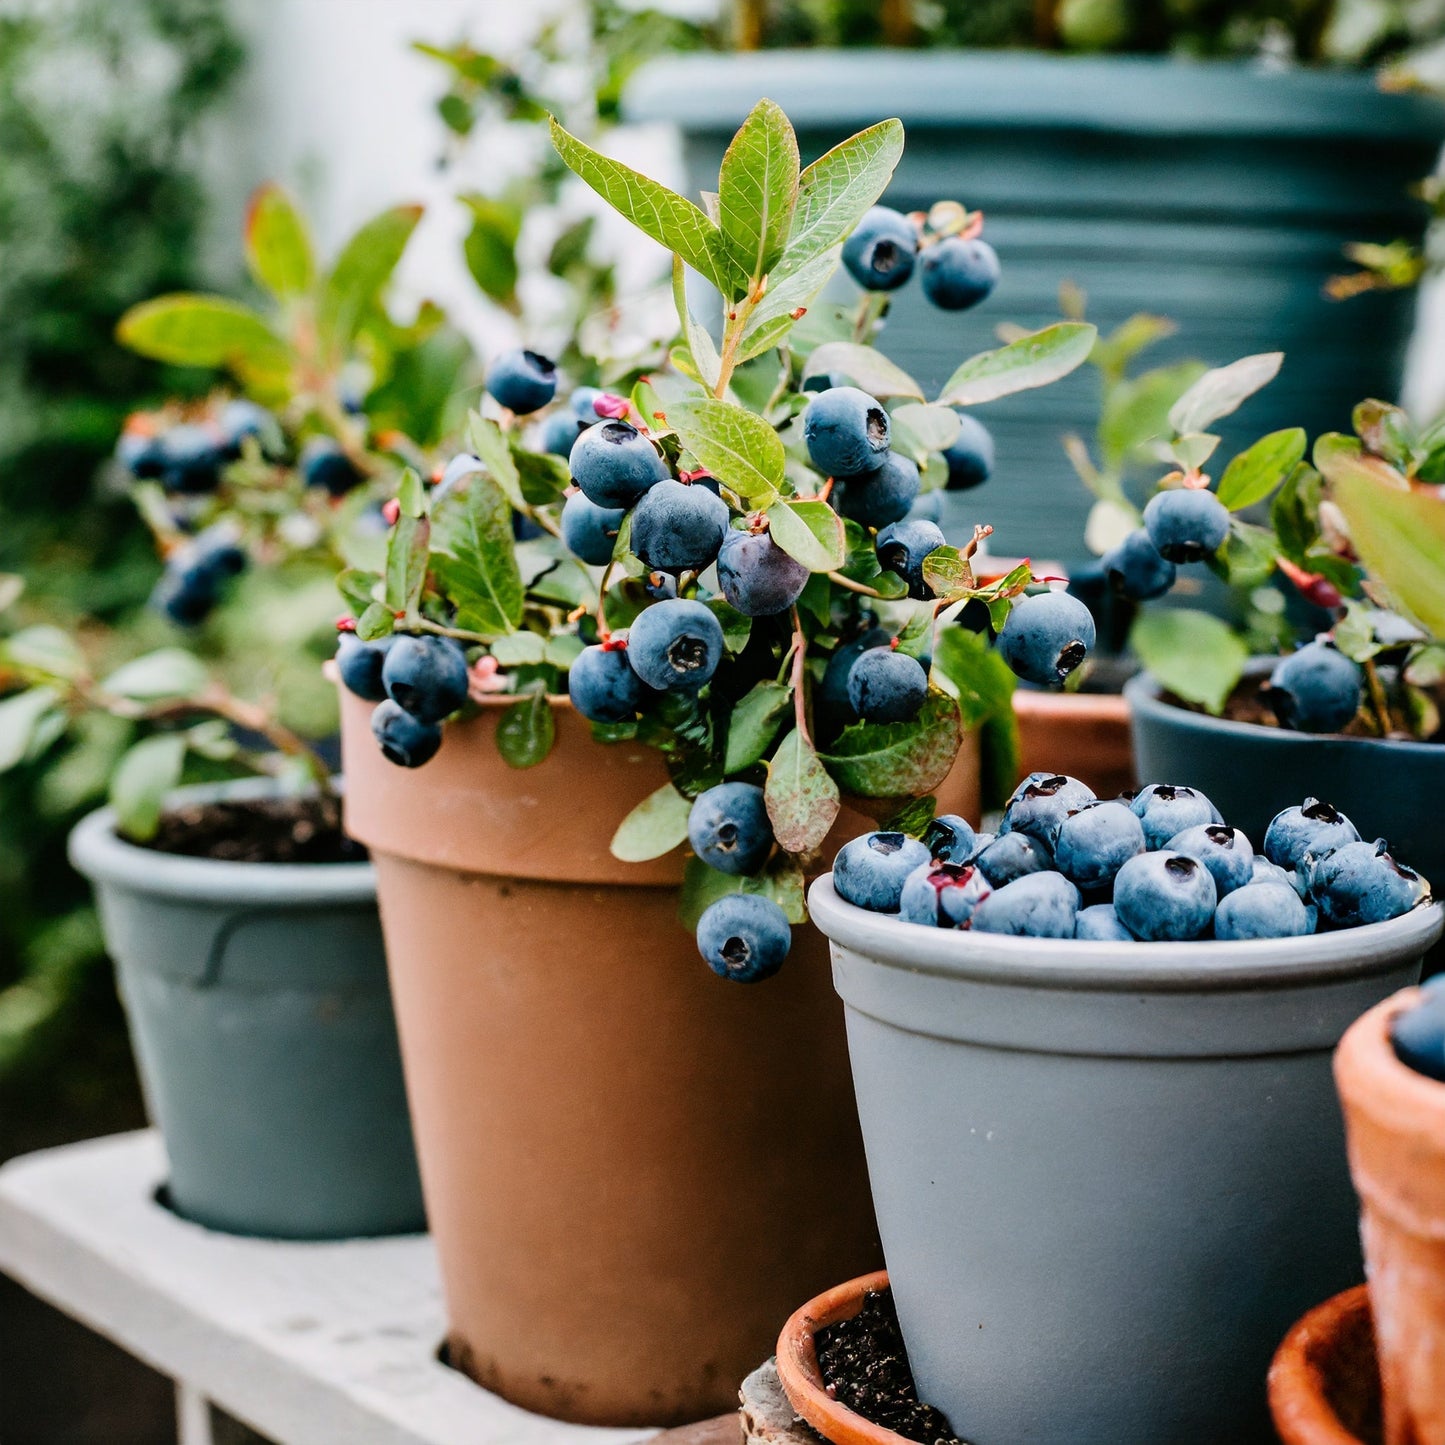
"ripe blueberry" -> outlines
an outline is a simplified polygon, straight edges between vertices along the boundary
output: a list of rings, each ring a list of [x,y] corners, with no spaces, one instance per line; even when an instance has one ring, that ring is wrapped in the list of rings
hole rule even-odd
[[[1222,822],[1221,816],[1210,800],[1197,790],[1184,786],[1165,784],[1152,784],[1140,790],[1131,801],[1132,810],[1142,820],[1147,847],[1152,850],[1164,848],[1174,836],[1189,828]]]
[[[699,920],[697,934],[699,952],[712,970],[721,977],[742,983],[759,982],[777,973],[791,947],[791,932],[786,915],[774,901],[761,895],[737,893],[721,898],[708,907]]]
[[[936,489],[918,495],[906,514],[905,520],[921,520],[940,526],[944,516],[943,493]]]
[[[317,436],[310,439],[303,447],[298,463],[304,485],[323,489],[332,496],[339,497],[351,491],[363,480],[363,474],[337,441],[328,436]]]
[[[971,308],[987,298],[997,285],[1000,275],[999,259],[992,246],[980,239],[968,239],[953,235],[925,248],[921,258],[921,285],[927,300],[940,309],[955,311]]]
[[[219,482],[225,443],[217,431],[205,426],[187,423],[170,427],[159,440],[159,481],[167,492],[191,495],[205,494],[214,491]]]
[[[392,635],[371,641],[363,641],[350,631],[339,634],[337,657],[338,671],[343,685],[356,696],[371,702],[386,701],[387,695],[382,678],[382,671],[386,655],[392,644]]]
[[[968,862],[978,850],[979,836],[965,819],[957,815],[947,814],[934,817],[924,831],[922,841],[935,861],[957,864]]]
[[[869,291],[890,291],[904,285],[913,273],[919,242],[917,229],[906,216],[888,207],[874,206],[864,216],[843,246],[842,257],[844,266],[859,285]]]
[[[1093,790],[1077,779],[1064,775],[1034,772],[1017,786],[1004,810],[1000,830],[1001,835],[1017,832],[1036,838],[1052,850],[1064,818],[1097,800]]]
[[[689,842],[696,856],[711,867],[729,875],[740,876],[754,873],[765,863],[772,848],[774,839],[761,788],[741,782],[726,782],[706,790],[695,799],[687,822]]]
[[[938,525],[925,521],[904,520],[884,527],[878,535],[876,547],[879,565],[883,570],[892,571],[904,579],[911,597],[921,600],[929,600],[935,595],[923,577],[923,564],[928,555],[947,544],[944,535]]]
[[[864,651],[855,661],[848,675],[848,700],[853,709],[864,722],[882,723],[905,722],[917,716],[927,698],[928,678],[921,664],[914,658],[890,648],[877,648]]]
[[[396,636],[384,660],[382,678],[389,698],[415,717],[427,723],[438,723],[462,706],[468,695],[468,670],[464,650],[454,639],[430,634]]]
[[[874,398],[855,386],[831,387],[817,394],[807,407],[803,419],[804,440],[814,466],[826,476],[846,477],[869,471],[878,466],[889,447],[890,427],[888,414]]]
[[[1031,874],[1053,871],[1053,855],[1047,844],[1023,832],[1007,832],[999,835],[976,851],[972,861],[994,887],[1001,888],[1018,879]]]
[[[840,897],[856,906],[879,912],[898,912],[904,883],[914,870],[931,862],[923,843],[900,832],[873,832],[851,840],[839,850],[833,865],[833,884]]]
[[[588,428],[578,437],[570,455],[571,477],[594,504],[610,509],[632,507],[648,489],[668,474],[653,443],[628,422],[610,420]]]
[[[987,481],[991,475],[995,464],[995,445],[992,435],[983,424],[966,412],[959,410],[960,430],[958,436],[942,453],[948,472],[947,489],[952,490],[969,490]]]
[[[1209,823],[1185,828],[1168,840],[1166,846],[1169,851],[1191,857],[1202,864],[1213,875],[1219,899],[1251,883],[1255,870],[1254,854],[1249,840],[1243,832],[1225,825]]]
[[[1113,904],[1103,903],[1089,906],[1080,910],[1076,918],[1074,937],[1081,940],[1131,942],[1136,940],[1119,921]]]
[[[1143,853],[1124,864],[1114,880],[1114,906],[1119,919],[1134,937],[1149,941],[1197,939],[1204,934],[1212,922],[1218,893],[1211,872],[1195,859],[1168,850]]]
[[[870,527],[885,527],[906,517],[919,494],[921,482],[918,466],[908,458],[890,450],[873,469],[847,478],[836,486],[834,495],[837,508],[842,515]]]
[[[627,657],[640,678],[654,689],[695,691],[705,685],[714,673],[722,657],[724,640],[721,626],[713,612],[700,602],[684,599],[669,599],[647,606],[634,621],[628,635]]]
[[[959,928],[967,925],[979,903],[989,896],[991,889],[986,879],[976,868],[945,863],[929,863],[921,866],[908,875],[900,897],[900,917],[905,921],[932,927]]]
[[[1284,809],[1273,818],[1265,834],[1263,850],[1268,860],[1283,869],[1298,872],[1308,857],[1320,858],[1343,845],[1360,841],[1360,835],[1351,821],[1330,804],[1308,797],[1303,805]]]
[[[282,455],[286,447],[280,425],[275,416],[264,407],[245,399],[235,399],[225,404],[220,414],[219,425],[223,437],[224,453],[229,460],[241,456],[243,441],[248,437],[254,439],[263,457],[274,459]]]
[[[1173,563],[1197,562],[1215,554],[1225,541],[1229,531],[1230,517],[1227,509],[1212,492],[1201,488],[1180,488],[1157,493],[1145,507],[1143,517],[1148,536],[1162,557]]]
[[[1406,913],[1428,895],[1428,887],[1421,875],[1393,859],[1383,838],[1371,843],[1360,841],[1347,843],[1312,863],[1309,872],[1309,892],[1324,921],[1338,927],[1384,922]]]
[[[1141,822],[1125,804],[1111,801],[1088,803],[1061,821],[1055,840],[1054,853],[1056,869],[1082,890],[1087,891],[1103,887],[1110,883],[1124,863],[1145,851],[1144,831]]]
[[[537,353],[522,348],[503,353],[492,362],[486,378],[486,389],[501,406],[520,415],[530,414],[547,405],[555,396],[558,380],[555,362]]]
[[[422,720],[400,707],[395,701],[388,699],[379,703],[371,716],[371,730],[386,759],[399,766],[413,768],[422,766],[435,755],[442,742],[442,729],[435,723]]]
[[[641,581],[646,595],[653,600],[666,600],[678,597],[677,578],[671,574],[655,570],[648,573]]]
[[[227,581],[241,573],[247,565],[247,556],[228,528],[218,527],[203,532],[169,561],[151,596],[150,603],[180,627],[196,626],[207,617],[219,601]]]
[[[1220,900],[1215,913],[1214,928],[1216,938],[1224,941],[1302,936],[1314,932],[1313,923],[1308,911],[1292,887],[1277,880],[1246,884],[1232,891]]]
[[[569,457],[577,438],[588,424],[582,421],[569,409],[562,409],[552,413],[542,422],[539,439],[543,449],[549,453],[565,458]]]
[[[613,723],[631,719],[643,705],[648,690],[629,663],[626,651],[620,647],[608,648],[595,644],[585,648],[573,661],[568,672],[568,688],[571,699],[578,712],[592,722]]]
[[[631,550],[650,568],[703,570],[715,560],[728,530],[730,514],[727,504],[707,489],[667,478],[654,484],[643,496],[633,512],[630,540]]]
[[[801,594],[811,575],[807,568],[776,545],[767,531],[727,530],[717,557],[718,580],[724,597],[733,608],[747,616],[771,616],[786,611]]]
[[[1438,990],[1426,989],[1417,1001],[1391,1019],[1389,1031],[1392,1044],[1399,1060],[1408,1067],[1432,1079],[1445,1081],[1445,999]]]
[[[1168,593],[1174,584],[1177,574],[1175,565],[1160,554],[1146,530],[1141,528],[1129,534],[1122,543],[1105,556],[1102,563],[1108,582],[1116,594],[1132,601],[1145,601]]]
[[[1051,591],[1024,597],[1015,603],[998,637],[998,650],[1011,669],[1024,680],[1043,686],[1060,686],[1083,661],[1097,639],[1094,621],[1086,606],[1065,592]]]
[[[1058,872],[1046,871],[1021,876],[999,888],[979,904],[972,916],[970,927],[976,932],[1046,938],[1073,938],[1081,899],[1078,889]]]
[[[1307,644],[1280,662],[1273,671],[1266,692],[1267,698],[1281,724],[1286,728],[1311,733],[1334,733],[1342,731],[1354,718],[1361,704],[1364,676],[1361,667],[1329,643],[1316,641]]]
[[[582,386],[573,390],[568,399],[567,407],[577,419],[590,425],[598,420],[600,415],[595,408],[595,402],[605,394],[598,388],[590,386]]]
[[[619,531],[626,514],[625,508],[600,508],[579,490],[567,497],[562,510],[560,524],[563,542],[574,555],[589,565],[602,566],[611,560]]]
[[[821,726],[839,732],[845,724],[858,720],[848,696],[848,677],[857,658],[870,648],[887,647],[892,636],[884,629],[874,627],[851,641],[838,646],[829,659],[815,698],[815,705]]]

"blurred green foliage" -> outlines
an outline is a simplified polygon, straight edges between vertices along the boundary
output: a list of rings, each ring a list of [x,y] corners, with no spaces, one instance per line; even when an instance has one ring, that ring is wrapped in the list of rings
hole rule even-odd
[[[0,572],[25,571],[30,586],[14,610],[24,619],[71,620],[83,614],[124,625],[136,613],[160,568],[147,535],[126,498],[97,485],[97,473],[128,411],[155,395],[198,390],[205,377],[160,368],[124,350],[114,339],[115,322],[128,305],[156,291],[195,284],[204,202],[197,157],[198,122],[224,95],[242,57],[220,0],[77,0],[74,4],[34,6],[0,15],[0,318]],[[64,839],[77,814],[104,794],[109,753],[98,718],[53,763],[21,767],[0,783],[0,1073],[68,997],[102,952],[86,889],[64,862]]]

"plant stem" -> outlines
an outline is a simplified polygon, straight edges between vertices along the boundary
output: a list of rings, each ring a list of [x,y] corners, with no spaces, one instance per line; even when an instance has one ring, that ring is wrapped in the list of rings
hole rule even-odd
[[[428,619],[419,616],[406,621],[407,630],[417,630],[451,638],[459,641],[481,645],[489,645],[492,639],[481,634],[432,622]]]
[[[826,574],[834,584],[852,592],[880,600],[887,600],[881,593],[865,584],[854,581],[835,571],[831,571]]]
[[[873,294],[865,291],[860,297],[854,320],[853,339],[856,344],[866,343],[872,326],[874,301]]]
[[[1373,716],[1381,737],[1387,737],[1392,730],[1388,702],[1373,658],[1367,658],[1363,665]]]
[[[793,690],[796,728],[804,741],[811,747],[812,741],[807,719],[806,702],[806,638],[802,628],[799,612],[795,604],[791,610],[794,635],[791,682]]]
[[[720,360],[719,378],[714,388],[714,397],[719,400],[724,399],[737,363],[736,359],[751,312],[762,298],[763,290],[750,288],[746,296],[726,311]]]

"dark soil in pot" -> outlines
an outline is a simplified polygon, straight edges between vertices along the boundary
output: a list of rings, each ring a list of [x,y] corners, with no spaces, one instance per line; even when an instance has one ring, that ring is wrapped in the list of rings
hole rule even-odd
[[[872,1423],[922,1445],[961,1445],[944,1413],[920,1401],[899,1326],[891,1289],[865,1294],[862,1310],[856,1316],[818,1329],[815,1339],[819,1368],[830,1396]]]
[[[326,864],[365,862],[366,850],[342,832],[340,799],[335,796],[290,798],[231,799],[186,804],[166,811],[155,836],[140,845],[165,853],[239,863]]]

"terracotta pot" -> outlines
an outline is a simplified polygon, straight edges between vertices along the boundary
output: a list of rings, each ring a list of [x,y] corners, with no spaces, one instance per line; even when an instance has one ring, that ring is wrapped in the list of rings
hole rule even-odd
[[[498,709],[450,727],[437,759],[412,773],[385,762],[369,734],[369,704],[342,697],[348,830],[372,850],[429,1218],[440,1256],[455,1364],[512,1402],[565,1419],[611,1425],[674,1424],[735,1408],[737,1383],[771,1346],[779,1318],[830,1281],[880,1262],[838,1005],[823,940],[811,929],[796,930],[793,954],[779,977],[753,989],[714,978],[676,917],[682,855],[623,865],[607,849],[618,822],[667,777],[659,753],[638,744],[599,745],[565,700],[554,704],[557,746],[541,766],[518,772],[503,764],[492,737]],[[941,806],[977,815],[976,746],[940,792]],[[872,825],[849,813],[839,823],[839,841]]]
[[[1276,1355],[1269,1373],[1269,1397],[1274,1423],[1284,1445],[1381,1445],[1380,1384],[1367,1286],[1359,1286],[1341,1293],[1310,1311],[1292,1328]]]
[[[1361,1230],[1374,1314],[1383,1391],[1386,1445],[1445,1445],[1445,1085],[1417,1073],[1398,1060],[1388,1038],[1389,1021],[1418,998],[1418,990],[1406,989],[1365,1014],[1345,1035],[1336,1054],[1335,1077],[1344,1108],[1351,1173],[1362,1204]]]
[[[861,1416],[828,1394],[818,1363],[815,1336],[820,1329],[854,1317],[862,1310],[866,1295],[889,1288],[888,1272],[878,1271],[830,1288],[794,1312],[778,1337],[775,1356],[778,1374],[789,1401],[799,1416],[833,1445],[904,1445],[904,1437]]]
[[[1137,786],[1130,733],[1128,708],[1122,694],[1053,693],[1019,688],[1014,694],[1014,710],[1020,732],[1020,779],[1037,770],[1063,771],[1086,782],[1102,798],[1114,797]]]

